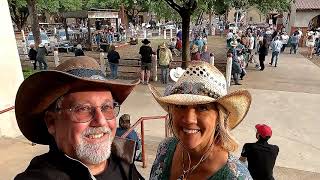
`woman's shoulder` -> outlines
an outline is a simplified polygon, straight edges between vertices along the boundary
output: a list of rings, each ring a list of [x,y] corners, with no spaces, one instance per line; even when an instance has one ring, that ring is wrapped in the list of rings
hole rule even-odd
[[[252,180],[252,178],[246,166],[238,159],[234,156],[233,155],[229,155],[228,162],[227,161],[227,166],[229,170],[231,177],[236,179],[251,180]]]
[[[151,169],[150,176],[150,180],[165,179],[167,179],[170,169],[173,153],[177,143],[177,140],[178,139],[170,137],[172,138],[167,138],[162,141],[159,145],[156,156],[155,160]]]
[[[178,142],[176,138],[172,137],[167,137],[169,138],[166,138],[159,143],[158,150],[161,148],[169,148],[169,146],[171,147],[172,145],[176,145],[177,141]]]

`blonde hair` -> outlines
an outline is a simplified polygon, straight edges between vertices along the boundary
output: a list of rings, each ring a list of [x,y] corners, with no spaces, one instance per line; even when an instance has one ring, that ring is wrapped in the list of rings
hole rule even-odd
[[[229,112],[221,105],[217,103],[216,102],[216,106],[218,111],[218,115],[216,127],[214,135],[216,140],[215,144],[219,144],[223,149],[229,152],[233,152],[238,148],[238,144],[236,140],[231,134],[229,126],[229,119],[228,121],[229,116]]]
[[[111,44],[109,50],[109,51],[117,49],[115,47],[115,46],[116,45]]]
[[[229,116],[229,112],[221,105],[217,103],[214,103],[216,107],[218,114],[215,131],[213,136],[214,136],[215,143],[213,144],[218,145],[223,149],[228,152],[234,152],[238,147],[238,143],[235,138],[231,135],[229,126],[229,122],[228,118]],[[168,124],[171,132],[175,137],[175,133],[173,127],[173,123],[172,116],[169,112],[169,120]]]

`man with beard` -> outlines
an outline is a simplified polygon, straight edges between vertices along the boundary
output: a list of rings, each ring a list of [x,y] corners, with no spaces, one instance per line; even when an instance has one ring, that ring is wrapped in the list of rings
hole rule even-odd
[[[26,138],[35,143],[40,144],[49,145],[49,152],[33,158],[26,170],[15,177],[16,180],[28,179],[67,180],[75,179],[80,180],[128,179],[129,180],[143,179],[133,163],[136,142],[115,137],[116,127],[116,118],[120,110],[120,106],[130,93],[139,81],[127,84],[107,80],[100,68],[98,63],[94,59],[84,56],[68,60],[58,66],[55,70],[43,71],[38,72],[28,77],[20,86],[16,97],[15,108],[17,122],[21,131]]]

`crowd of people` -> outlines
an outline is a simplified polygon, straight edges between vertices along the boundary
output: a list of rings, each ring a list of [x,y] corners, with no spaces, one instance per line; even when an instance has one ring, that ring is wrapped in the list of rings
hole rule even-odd
[[[303,32],[299,29],[293,32],[291,36],[283,29],[278,31],[272,27],[264,28],[257,28],[249,27],[243,31],[241,30],[237,31],[231,30],[227,33],[226,37],[226,41],[228,50],[228,57],[232,58],[232,74],[235,85],[242,85],[238,82],[240,77],[241,81],[246,74],[246,69],[249,63],[253,63],[256,69],[262,71],[265,69],[265,64],[266,56],[268,56],[270,50],[270,58],[269,65],[276,67],[278,66],[279,57],[281,53],[284,53],[286,48],[290,48],[289,52],[296,54],[298,50],[300,42],[303,42]],[[308,53],[307,54],[308,58],[312,58],[314,54],[320,55],[320,33],[316,33],[311,31],[306,34],[305,42],[308,49]],[[255,60],[254,54],[258,54],[259,61]]]

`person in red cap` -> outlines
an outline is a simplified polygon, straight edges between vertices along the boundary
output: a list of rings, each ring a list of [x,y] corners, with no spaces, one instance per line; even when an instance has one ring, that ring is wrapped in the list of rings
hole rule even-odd
[[[248,169],[251,175],[254,180],[274,180],[273,174],[273,170],[277,156],[279,152],[279,147],[276,145],[269,144],[268,141],[271,138],[272,134],[272,130],[270,126],[263,124],[257,124],[255,127],[257,131],[256,133],[256,137],[258,141],[254,143],[248,143],[244,144],[241,154],[240,161],[244,162],[248,161]]]

